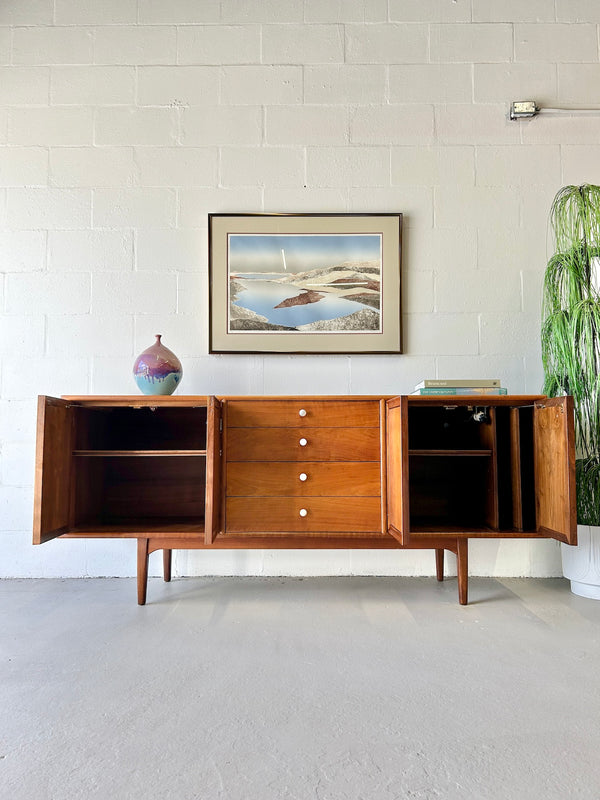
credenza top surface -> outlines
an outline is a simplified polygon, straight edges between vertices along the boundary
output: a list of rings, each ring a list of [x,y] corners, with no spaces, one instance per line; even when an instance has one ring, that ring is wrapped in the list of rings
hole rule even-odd
[[[440,403],[447,403],[451,405],[504,405],[517,404],[521,405],[541,401],[545,396],[541,394],[529,395],[494,395],[490,394],[474,395],[444,395],[440,394],[430,395],[358,395],[348,394],[330,395],[298,394],[296,395],[215,395],[216,399],[230,401],[282,401],[305,400],[362,401],[369,400],[376,401],[406,398],[409,404],[435,405]],[[172,406],[209,406],[210,396],[198,395],[63,395],[62,399],[77,405],[104,406],[112,406],[117,405],[143,407]]]

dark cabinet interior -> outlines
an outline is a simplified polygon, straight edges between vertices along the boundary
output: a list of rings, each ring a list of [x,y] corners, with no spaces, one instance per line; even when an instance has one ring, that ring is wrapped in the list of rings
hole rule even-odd
[[[496,434],[494,409],[483,407],[449,406],[430,406],[419,408],[410,408],[408,414],[409,488],[410,527],[411,531],[438,529],[476,529],[484,527],[497,527],[495,443]]]
[[[476,456],[420,455],[410,454],[410,488],[409,499],[411,531],[448,529],[453,531],[494,527],[493,504],[489,486],[494,477],[490,456]]]
[[[174,529],[183,522],[202,532],[205,514],[207,408],[132,408],[128,407],[98,408],[74,407],[73,493],[73,520],[76,528],[94,526],[100,530],[117,529],[124,525],[130,530]]]
[[[167,407],[78,407],[73,407],[75,431],[75,451],[138,451],[142,453],[153,450],[184,451],[197,451],[206,452],[207,424],[207,408]]]
[[[45,480],[41,487],[41,501],[36,512],[37,536],[41,542],[57,534],[115,536],[155,533],[205,533],[208,406],[188,407],[81,405],[50,398],[40,410]],[[59,487],[48,476],[58,472],[61,476]],[[52,445],[60,440],[60,451]]]
[[[545,534],[571,543],[574,538],[574,503],[572,414],[569,408],[570,398],[540,399],[502,397],[488,402],[481,396],[475,403],[462,399],[441,398],[436,402],[418,404],[418,398],[398,398],[389,405],[388,415],[397,441],[388,444],[399,452],[390,462],[391,478],[389,493],[398,492],[400,480],[408,491],[408,503],[396,504],[399,510],[392,523],[402,534],[402,541],[407,542],[409,537],[435,533],[439,535],[461,533],[468,536],[523,535]]]
[[[122,524],[135,525],[143,530],[172,522],[186,520],[190,524],[202,525],[204,519],[206,472],[205,458],[194,456],[143,456],[105,455],[101,457],[87,456],[76,456],[73,470],[74,526],[109,526],[117,528]]]

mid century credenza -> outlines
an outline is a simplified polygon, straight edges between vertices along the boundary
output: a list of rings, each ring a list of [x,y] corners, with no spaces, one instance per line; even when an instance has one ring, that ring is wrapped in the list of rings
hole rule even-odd
[[[172,549],[269,548],[425,548],[435,550],[437,579],[443,580],[445,549],[457,554],[459,602],[467,603],[468,539],[478,537],[551,537],[570,544],[576,543],[574,434],[572,400],[568,397],[478,395],[474,396],[301,396],[297,397],[115,396],[39,397],[33,541],[36,545],[57,538],[137,538],[138,556],[138,603],[145,604],[149,553],[162,549],[165,580],[170,580]]]

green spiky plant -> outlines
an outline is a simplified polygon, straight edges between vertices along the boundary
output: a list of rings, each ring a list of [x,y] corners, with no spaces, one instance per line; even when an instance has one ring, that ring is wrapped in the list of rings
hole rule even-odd
[[[559,191],[552,204],[549,221],[554,237],[555,251],[546,268],[543,291],[542,356],[545,377],[544,393],[550,396],[572,395],[574,400],[576,452],[577,520],[582,525],[600,525],[600,186],[586,184],[581,186],[566,186]]]

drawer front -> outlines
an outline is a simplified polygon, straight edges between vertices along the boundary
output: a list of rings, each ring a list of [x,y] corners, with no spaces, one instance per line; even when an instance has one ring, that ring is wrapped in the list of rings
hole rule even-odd
[[[227,402],[227,427],[379,427],[379,403],[375,400],[308,400],[300,398],[296,400],[233,400]]]
[[[321,428],[307,429],[285,428],[233,428],[227,430],[226,457],[228,461],[380,461],[380,435],[379,428]]]
[[[229,497],[226,502],[226,523],[225,528],[227,533],[248,534],[281,532],[330,533],[381,533],[380,499],[369,497],[365,498],[347,497],[324,498],[320,497],[306,498],[283,497],[279,498],[251,497],[247,498]]]
[[[227,487],[226,492],[228,496],[268,496],[275,497],[292,496],[296,497],[325,496],[346,496],[350,490],[355,497],[379,496],[381,489],[380,466],[378,462],[353,462],[331,463],[309,462],[230,462],[227,467]]]

